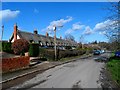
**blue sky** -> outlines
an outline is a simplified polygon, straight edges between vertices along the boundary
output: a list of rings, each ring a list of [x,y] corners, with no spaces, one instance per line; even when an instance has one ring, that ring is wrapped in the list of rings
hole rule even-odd
[[[52,30],[52,26],[54,25],[58,26],[57,27],[57,35],[58,39],[61,35],[63,39],[65,35],[70,34],[74,36],[76,41],[79,42],[80,40],[80,36],[82,36],[84,37],[83,42],[91,42],[96,40],[99,41],[108,41],[104,34],[105,32],[104,28],[106,24],[107,25],[112,22],[112,21],[105,19],[109,13],[108,11],[103,9],[103,8],[110,7],[110,3],[106,2],[63,2],[39,2],[20,2],[22,3],[14,2],[3,2],[2,5],[2,9],[0,12],[1,14],[2,12],[2,17],[0,17],[0,20],[2,20],[2,24],[4,25],[4,29],[3,40],[8,40],[12,34],[14,24],[17,23],[19,29],[23,31],[32,32],[35,30],[33,29],[37,29],[39,34],[45,35],[46,32],[48,32],[50,36],[53,36],[54,34]],[[64,27],[58,27],[59,26],[63,25],[62,26]]]

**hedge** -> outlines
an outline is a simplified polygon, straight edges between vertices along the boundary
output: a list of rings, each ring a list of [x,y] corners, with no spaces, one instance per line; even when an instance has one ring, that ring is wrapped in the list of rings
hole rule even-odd
[[[12,43],[8,42],[0,42],[0,51],[8,52],[9,53],[13,53],[13,50],[11,48]],[[2,44],[1,45],[1,43],[2,43]]]
[[[22,56],[22,57],[8,58],[3,58],[2,61],[2,71],[3,73],[12,71],[13,70],[17,70],[30,65],[29,64],[30,60],[29,62],[30,57],[28,56]]]
[[[30,44],[29,51],[29,56],[34,57],[38,56],[39,54],[39,44]]]
[[[76,56],[85,54],[87,52],[84,50],[58,50],[57,48],[57,59],[59,59],[67,57]],[[42,57],[44,57],[48,59],[49,60],[55,60],[55,54],[54,49],[44,49],[40,48],[40,52],[39,56]]]

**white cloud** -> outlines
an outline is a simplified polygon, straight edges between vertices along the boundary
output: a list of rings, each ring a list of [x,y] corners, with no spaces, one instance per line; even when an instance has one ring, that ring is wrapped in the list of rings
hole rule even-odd
[[[83,34],[85,35],[89,35],[93,33],[92,29],[88,26],[84,28],[86,29],[85,30]]]
[[[76,23],[72,25],[72,29],[75,30],[79,30],[83,29],[85,25],[81,25],[80,23]]]
[[[2,20],[6,20],[11,19],[17,17],[17,15],[21,12],[19,10],[13,11],[9,10],[11,9],[7,9],[5,10],[1,10],[0,13],[0,22]]]
[[[67,19],[61,19],[56,21],[52,21],[48,27],[47,28],[51,30],[55,24],[56,28],[57,27],[63,26],[65,24],[71,21],[72,21],[73,18],[71,17],[67,17]]]
[[[41,31],[47,31],[45,30],[49,31],[53,30],[53,26],[55,25],[56,27],[60,27],[65,26],[63,25],[73,20],[73,18],[68,16],[67,15],[66,19],[62,19],[50,22],[49,26],[48,26],[44,29]]]
[[[105,35],[106,33],[106,31],[102,31],[104,32],[99,32],[100,35]]]
[[[74,24],[71,26],[73,27],[65,31],[65,34],[70,34],[75,31],[78,30],[82,30],[85,26],[86,25],[81,25],[79,22]]]
[[[106,28],[113,29],[115,28],[111,26],[109,26],[115,23],[117,21],[113,21],[108,19],[108,20],[105,21],[100,23],[96,24],[94,28],[95,31],[103,31],[108,29]]]

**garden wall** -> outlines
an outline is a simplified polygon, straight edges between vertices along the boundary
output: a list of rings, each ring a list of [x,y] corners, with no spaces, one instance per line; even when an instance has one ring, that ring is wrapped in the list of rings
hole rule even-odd
[[[29,62],[30,58],[29,56],[20,56],[22,57],[8,58],[3,58],[2,61],[2,71],[3,73],[12,71],[16,70],[29,66],[29,64],[30,60]]]

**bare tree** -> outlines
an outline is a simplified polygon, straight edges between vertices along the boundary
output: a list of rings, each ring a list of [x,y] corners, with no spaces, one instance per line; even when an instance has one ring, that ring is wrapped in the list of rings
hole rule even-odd
[[[109,39],[110,43],[115,43],[114,44],[115,46],[112,47],[116,50],[118,50],[119,49],[120,51],[120,5],[120,1],[115,3],[111,2],[110,5],[111,3],[111,7],[109,7],[106,9],[110,11],[110,12],[109,16],[106,18],[112,21],[112,23],[111,23],[105,27],[106,31],[105,36]],[[114,45],[112,44],[110,44],[112,45]]]
[[[66,40],[75,41],[75,39],[73,35],[69,34],[65,35],[64,39]]]
[[[84,42],[84,35],[81,35],[79,39],[79,42],[82,43]]]

